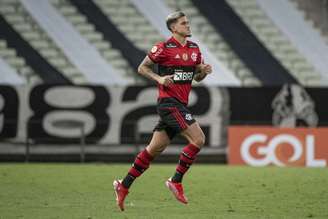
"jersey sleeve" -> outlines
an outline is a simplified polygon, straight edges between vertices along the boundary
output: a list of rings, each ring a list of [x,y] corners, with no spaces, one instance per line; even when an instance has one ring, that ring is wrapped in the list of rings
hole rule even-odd
[[[203,63],[204,63],[204,61],[202,53],[201,53],[199,49],[198,52],[196,63],[197,65]]]
[[[164,43],[160,42],[162,43],[159,43],[153,46],[151,50],[148,53],[148,57],[155,63],[159,63],[163,60],[165,56],[164,54],[165,52],[164,50],[165,46],[164,48]]]

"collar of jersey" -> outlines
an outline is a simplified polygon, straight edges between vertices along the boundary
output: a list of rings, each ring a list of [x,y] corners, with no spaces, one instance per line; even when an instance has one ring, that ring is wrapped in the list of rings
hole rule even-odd
[[[183,45],[177,40],[172,36],[168,41],[168,42],[171,41],[175,42],[179,47],[186,47],[188,43],[188,39],[185,45]]]

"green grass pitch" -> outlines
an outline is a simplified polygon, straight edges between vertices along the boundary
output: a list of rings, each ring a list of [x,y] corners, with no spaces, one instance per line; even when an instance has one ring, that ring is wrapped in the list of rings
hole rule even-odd
[[[0,164],[0,219],[24,218],[33,219],[103,219],[166,218],[174,219],[207,218],[234,218],[238,219],[247,218],[328,218],[328,169],[286,168],[268,167],[264,168],[236,167],[221,165],[207,165],[195,164],[184,178],[185,195],[189,198],[189,205],[179,204],[164,185],[165,180],[172,175],[176,165],[153,164],[147,172],[132,185],[129,195],[126,200],[126,208],[125,212],[120,212],[115,203],[112,182],[116,177],[123,177],[129,168],[129,164],[88,164],[84,165],[74,164]]]

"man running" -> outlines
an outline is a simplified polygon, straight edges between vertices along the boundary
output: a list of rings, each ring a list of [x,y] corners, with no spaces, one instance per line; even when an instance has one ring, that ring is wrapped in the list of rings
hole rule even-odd
[[[115,180],[113,184],[116,196],[117,204],[122,211],[124,210],[124,201],[134,180],[142,174],[149,166],[151,161],[165,149],[169,145],[172,138],[178,134],[186,138],[189,143],[182,150],[176,170],[172,177],[167,180],[166,184],[177,200],[185,204],[189,203],[184,194],[182,183],[182,178],[192,164],[205,141],[205,136],[199,125],[195,120],[187,107],[192,81],[194,80],[199,82],[212,72],[212,67],[207,64],[203,64],[201,54],[197,44],[186,39],[192,36],[188,19],[183,12],[180,11],[169,14],[166,20],[167,27],[172,33],[172,37],[165,42],[161,42],[153,46],[151,50],[139,66],[138,71],[141,75],[157,82],[159,92],[157,109],[160,119],[154,130],[151,142],[147,145],[145,149],[138,154],[131,168],[126,176],[123,180]],[[152,66],[156,63],[159,67],[159,73],[153,73]]]

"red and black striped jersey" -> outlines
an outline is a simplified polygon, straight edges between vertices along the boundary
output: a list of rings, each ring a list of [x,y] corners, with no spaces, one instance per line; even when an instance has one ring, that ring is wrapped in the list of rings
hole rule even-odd
[[[176,98],[183,103],[187,105],[188,103],[188,99],[191,88],[191,85],[195,72],[196,65],[200,64],[202,60],[202,56],[198,46],[196,43],[189,41],[183,46],[173,37],[164,42],[161,42],[152,47],[151,51],[148,54],[148,56],[153,62],[158,64],[159,68],[159,73],[161,76],[174,74],[174,78],[173,76],[174,83],[166,87],[162,85],[158,84],[159,94],[159,98],[172,97]]]

